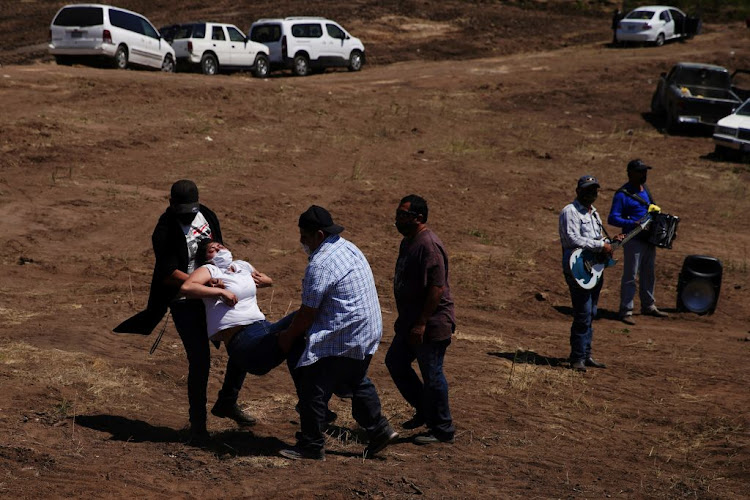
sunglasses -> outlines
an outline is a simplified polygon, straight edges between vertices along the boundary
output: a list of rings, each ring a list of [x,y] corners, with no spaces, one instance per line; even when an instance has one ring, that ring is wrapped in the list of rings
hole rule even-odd
[[[396,219],[413,218],[417,218],[420,214],[416,212],[409,210],[396,210]]]

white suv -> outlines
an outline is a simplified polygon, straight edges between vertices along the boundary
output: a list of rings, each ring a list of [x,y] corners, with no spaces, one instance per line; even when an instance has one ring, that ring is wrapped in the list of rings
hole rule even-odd
[[[79,4],[65,6],[58,11],[51,24],[49,50],[59,64],[69,64],[82,57],[102,57],[114,61],[116,68],[125,69],[130,63],[161,69],[168,72],[175,72],[175,52],[148,20],[144,16],[124,9],[98,4]]]
[[[203,73],[207,75],[212,75],[222,70],[251,70],[254,76],[262,78],[267,77],[270,70],[269,57],[269,49],[265,45],[251,41],[234,25],[208,22],[194,22],[180,25],[174,30],[172,44],[176,54],[178,64],[182,65],[199,66]]]
[[[361,41],[347,33],[338,23],[321,17],[288,17],[283,19],[260,19],[252,24],[249,35],[251,40],[264,44],[269,48],[271,65],[273,69],[279,68],[292,69],[295,75],[302,76],[308,75],[312,70],[323,70],[328,67],[346,67],[351,71],[359,71],[365,62],[365,50]]]

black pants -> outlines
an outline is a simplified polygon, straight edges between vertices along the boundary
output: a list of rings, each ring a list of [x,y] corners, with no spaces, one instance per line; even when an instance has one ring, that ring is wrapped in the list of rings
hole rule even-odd
[[[206,405],[207,401],[207,389],[210,367],[210,346],[207,335],[204,304],[201,300],[183,300],[173,302],[170,306],[171,313],[177,330],[185,349],[188,360],[188,394],[190,423],[193,429],[205,428],[207,417]],[[227,365],[223,386],[218,395],[219,403],[232,405],[236,403],[238,395],[244,381],[246,373],[244,369],[232,362],[231,358]]]
[[[322,450],[324,446],[324,421],[331,394],[352,399],[352,417],[368,434],[371,438],[382,434],[389,424],[382,414],[380,401],[374,385],[368,377],[367,373],[372,356],[367,356],[364,361],[345,357],[325,357],[311,365],[292,369],[299,356],[292,355],[289,359],[290,369],[298,393],[301,429],[297,443],[298,447],[313,450]]]

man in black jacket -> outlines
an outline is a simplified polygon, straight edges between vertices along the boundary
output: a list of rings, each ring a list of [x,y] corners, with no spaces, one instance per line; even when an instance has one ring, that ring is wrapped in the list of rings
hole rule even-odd
[[[119,325],[114,331],[148,334],[161,320],[169,307],[176,328],[186,350],[189,365],[188,378],[188,392],[191,441],[202,441],[209,437],[206,426],[207,385],[210,367],[210,348],[206,330],[205,311],[202,300],[186,299],[178,295],[180,286],[194,269],[195,255],[199,241],[206,237],[223,244],[219,221],[214,212],[199,203],[198,189],[194,182],[189,180],[179,180],[172,185],[169,206],[159,219],[152,235],[152,243],[156,259],[147,309]],[[255,419],[241,410],[236,403],[238,395],[245,378],[245,370],[229,362],[227,366],[223,386],[219,393],[217,402],[212,409],[212,414],[224,418],[231,418],[241,425],[251,425],[255,423]]]

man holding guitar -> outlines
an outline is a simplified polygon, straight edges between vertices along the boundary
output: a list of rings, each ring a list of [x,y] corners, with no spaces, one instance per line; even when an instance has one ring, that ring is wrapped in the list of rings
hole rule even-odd
[[[576,191],[577,197],[573,202],[565,206],[559,216],[559,231],[563,252],[563,272],[570,291],[573,309],[573,320],[570,337],[571,352],[570,357],[571,368],[577,371],[585,372],[587,367],[606,368],[605,364],[595,361],[590,354],[593,334],[592,323],[597,311],[597,306],[603,280],[600,275],[583,283],[574,276],[571,267],[571,257],[575,251],[582,249],[600,255],[603,261],[609,260],[613,250],[612,246],[603,236],[605,232],[601,219],[593,204],[597,198],[600,185],[594,176],[586,175],[578,180]],[[621,241],[625,235],[617,235],[613,240]]]

